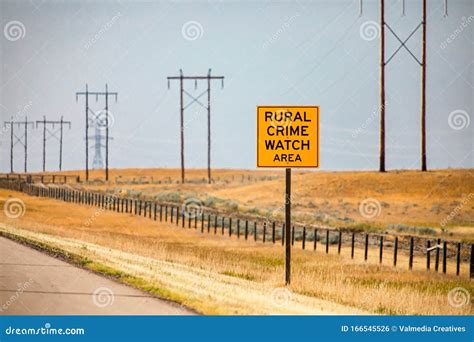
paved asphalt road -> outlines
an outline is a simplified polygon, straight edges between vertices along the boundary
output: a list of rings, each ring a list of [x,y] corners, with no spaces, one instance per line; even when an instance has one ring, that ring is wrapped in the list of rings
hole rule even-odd
[[[0,314],[19,315],[188,315],[194,313],[173,303],[154,298],[145,293],[76,267],[0,236]]]

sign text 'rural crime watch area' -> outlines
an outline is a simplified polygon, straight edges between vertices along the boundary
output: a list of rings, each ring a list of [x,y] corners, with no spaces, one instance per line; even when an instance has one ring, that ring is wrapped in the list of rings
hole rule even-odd
[[[310,167],[316,168],[319,167],[319,106],[257,106],[257,167],[305,168]]]

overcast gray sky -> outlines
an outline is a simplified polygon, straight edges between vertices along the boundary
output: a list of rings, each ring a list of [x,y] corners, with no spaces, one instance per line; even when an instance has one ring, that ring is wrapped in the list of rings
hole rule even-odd
[[[84,139],[85,121],[83,97],[76,103],[75,92],[84,90],[87,82],[91,91],[103,91],[106,83],[119,94],[118,102],[111,101],[110,108],[114,121],[111,128],[110,167],[179,167],[179,84],[173,81],[168,91],[166,76],[178,75],[180,67],[188,75],[206,75],[210,67],[213,74],[225,76],[224,90],[216,80],[212,89],[212,163],[214,167],[239,168],[256,168],[256,106],[278,104],[321,105],[321,168],[328,170],[369,170],[378,168],[379,46],[378,27],[379,1],[365,0],[363,15],[359,17],[358,0],[321,1],[178,1],[12,1],[0,0],[0,60],[0,113],[2,120],[19,119],[40,120],[44,115],[51,120],[63,119],[72,121],[72,128],[64,133],[64,169],[84,168]],[[427,90],[428,168],[473,167],[473,74],[474,6],[472,0],[449,0],[449,16],[444,17],[443,0],[428,1]],[[420,67],[403,47],[386,67],[387,115],[387,169],[419,168]],[[195,103],[185,111],[185,144],[186,164],[190,167],[205,167],[207,158],[207,112]],[[403,41],[421,21],[421,0],[406,0],[406,16],[400,14],[400,0],[387,0],[386,5],[386,20]],[[42,129],[29,130],[29,171],[40,171],[42,164]],[[1,132],[1,172],[9,172],[10,131],[4,128]],[[51,138],[48,142],[47,170],[57,170],[58,142]],[[406,44],[419,59],[421,33],[419,29]],[[400,44],[387,29],[386,36],[387,59]],[[15,171],[22,171],[24,149],[15,145]],[[185,88],[196,96],[205,90],[205,83],[199,83],[196,89],[190,81]],[[97,112],[104,108],[103,99],[92,99],[91,107]],[[91,148],[90,161],[95,153]]]

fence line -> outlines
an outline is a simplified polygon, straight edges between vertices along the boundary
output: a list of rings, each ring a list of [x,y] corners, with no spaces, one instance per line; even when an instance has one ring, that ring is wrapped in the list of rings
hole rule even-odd
[[[31,196],[45,197],[72,203],[94,206],[119,213],[126,213],[144,217],[155,221],[175,223],[177,227],[186,228],[186,219],[188,229],[193,228],[197,230],[200,222],[200,232],[211,234],[211,228],[214,228],[214,234],[217,235],[219,217],[218,213],[205,213],[204,209],[200,214],[196,209],[188,211],[180,205],[140,200],[109,195],[102,193],[56,187],[45,187],[11,179],[7,180],[2,179],[0,183],[1,188],[23,192]],[[317,251],[318,241],[325,244],[325,253],[329,254],[331,244],[337,244],[337,254],[341,254],[344,239],[350,235],[350,257],[355,259],[356,234],[363,236],[364,260],[368,261],[369,246],[372,239],[374,245],[379,247],[379,263],[382,264],[385,249],[393,246],[393,267],[397,266],[399,248],[403,249],[402,243],[404,239],[409,239],[408,246],[408,269],[412,271],[415,254],[415,241],[425,240],[425,244],[418,244],[426,254],[426,270],[431,271],[431,253],[435,250],[434,271],[439,273],[440,250],[441,252],[442,273],[447,274],[447,262],[450,252],[448,247],[452,247],[455,252],[453,253],[456,265],[455,273],[458,277],[461,272],[461,264],[465,258],[469,263],[469,277],[474,278],[474,244],[468,244],[457,241],[438,240],[411,236],[397,236],[386,234],[373,234],[339,230],[318,227],[313,229],[313,234],[307,234],[307,227],[303,226],[301,230],[301,236],[297,237],[295,226],[292,226],[291,243],[295,245],[295,240],[301,240],[301,247],[304,251],[308,241],[313,241],[313,251]],[[244,229],[244,239],[248,240],[249,234],[253,235],[253,241],[276,244],[279,239],[284,246],[284,224],[281,224],[281,233],[279,234],[277,228],[277,222],[272,221],[270,230],[270,221],[264,221],[259,232],[257,221],[252,222],[238,218],[233,222],[232,217],[221,216],[220,230],[223,236],[227,228],[229,238],[235,233],[237,239],[241,239],[241,225]],[[320,231],[325,232],[325,238],[321,237]],[[435,246],[430,245],[432,241],[436,242]],[[463,251],[467,257],[463,258]],[[389,241],[392,237],[393,242]]]

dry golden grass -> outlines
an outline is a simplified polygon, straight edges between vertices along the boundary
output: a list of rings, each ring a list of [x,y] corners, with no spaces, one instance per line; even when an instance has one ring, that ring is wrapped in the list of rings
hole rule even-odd
[[[396,269],[387,265],[376,265],[376,250],[370,250],[371,262],[365,264],[360,257],[352,261],[347,254],[341,256],[293,249],[293,279],[290,289],[294,294],[288,305],[281,307],[275,306],[271,300],[272,289],[283,286],[283,249],[279,246],[251,242],[239,241],[225,237],[203,234],[193,229],[182,229],[170,224],[154,222],[148,219],[110,212],[102,212],[96,208],[75,205],[47,199],[26,196],[20,193],[0,190],[0,205],[10,196],[22,199],[26,205],[26,214],[20,218],[10,219],[1,214],[5,229],[67,249],[106,266],[142,279],[151,290],[208,314],[333,313],[357,314],[364,312],[387,314],[473,314],[472,305],[456,308],[448,305],[447,294],[454,287],[463,287],[473,293],[473,285],[466,275],[467,269],[462,269],[463,276],[443,275],[422,271],[423,261],[417,260],[414,271],[407,271],[405,266]],[[401,255],[399,265],[406,265],[406,256]],[[94,218],[91,225],[86,224],[90,218]],[[452,270],[454,265],[448,264],[448,270]]]
[[[474,241],[474,171],[470,169],[451,170],[423,171],[393,171],[385,173],[373,172],[314,172],[294,171],[293,182],[293,217],[295,221],[325,225],[397,232],[397,228],[406,233],[418,234],[409,227],[433,227],[439,237]],[[151,198],[170,198],[181,201],[191,197],[197,197],[210,206],[228,213],[238,211],[281,220],[283,217],[284,179],[282,171],[214,170],[213,175],[216,182],[210,185],[206,184],[206,170],[198,169],[187,170],[187,178],[190,183],[179,185],[180,169],[115,169],[110,172],[111,183],[89,184],[84,187],[98,190],[116,192],[128,192],[132,195]],[[359,210],[360,202],[371,197],[380,203],[380,214],[372,218],[363,217]],[[103,172],[94,170],[91,174],[91,179],[104,179]],[[446,223],[446,231],[441,231],[441,223],[452,213],[456,213]],[[79,174],[83,177],[83,172],[69,171],[64,174]],[[150,182],[154,184],[133,184],[139,181]],[[158,181],[171,181],[171,183],[157,184]]]

